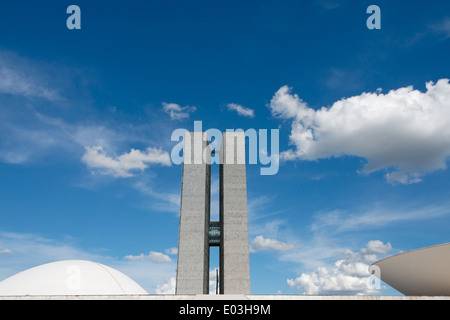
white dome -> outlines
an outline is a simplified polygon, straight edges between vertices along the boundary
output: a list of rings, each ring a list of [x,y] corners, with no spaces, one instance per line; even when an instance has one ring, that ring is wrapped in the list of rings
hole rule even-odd
[[[147,292],[134,281],[122,273],[110,267],[95,262],[80,260],[65,260],[41,265],[24,271],[10,277],[0,282],[0,296],[25,295],[113,295],[136,294],[147,294]]]

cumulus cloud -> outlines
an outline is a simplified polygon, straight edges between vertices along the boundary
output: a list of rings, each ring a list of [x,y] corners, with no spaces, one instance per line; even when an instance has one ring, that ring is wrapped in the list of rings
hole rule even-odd
[[[128,255],[123,258],[130,260],[140,260],[147,259],[160,263],[168,263],[172,262],[172,259],[167,255],[159,252],[151,251],[146,255],[144,254],[136,255],[138,256]]]
[[[94,146],[92,147],[85,147],[85,152],[81,160],[90,168],[99,169],[102,174],[111,175],[115,177],[129,177],[134,175],[131,171],[139,170],[142,171],[147,168],[149,164],[158,164],[167,166],[171,165],[169,154],[161,149],[149,147],[144,151],[133,149],[128,153],[123,154],[114,158],[108,156],[101,146]]]
[[[308,273],[303,273],[298,277],[294,279],[287,279],[287,283],[290,288],[295,288],[301,291],[305,294],[311,294],[315,295],[320,294],[367,294],[376,293],[375,289],[368,285],[370,274],[368,270],[370,263],[374,262],[378,259],[380,254],[385,254],[392,250],[391,243],[384,243],[378,240],[368,241],[367,246],[356,253],[350,250],[346,251],[342,259],[338,260],[331,266],[320,267],[313,271]]]
[[[251,243],[250,250],[252,252],[262,251],[264,250],[285,251],[290,250],[294,248],[294,245],[289,243],[282,242],[274,239],[266,239],[261,235],[256,237],[255,238]]]
[[[168,103],[164,102],[162,103],[163,107],[163,111],[169,115],[172,120],[180,120],[184,119],[189,118],[189,114],[196,111],[196,107],[187,106],[183,107],[175,103]]]
[[[175,277],[171,277],[169,280],[164,283],[160,285],[157,285],[155,292],[157,294],[175,294],[176,284],[176,279]]]
[[[243,106],[238,104],[232,103],[228,103],[227,106],[228,110],[233,111],[235,111],[241,116],[252,118],[255,116],[254,111],[254,110]]]
[[[281,158],[285,160],[314,160],[349,155],[363,158],[367,161],[360,173],[368,174],[380,170],[387,170],[386,176],[387,182],[407,184],[421,181],[424,175],[437,170],[446,168],[446,162],[450,154],[450,84],[448,79],[441,79],[436,83],[430,82],[426,83],[426,92],[417,91],[411,86],[393,90],[385,94],[378,90],[374,93],[366,93],[337,101],[327,108],[323,107],[317,110],[310,108],[298,95],[291,92],[291,88],[283,86],[274,95],[269,105],[272,115],[279,118],[292,120],[290,141],[295,148],[282,152]]]

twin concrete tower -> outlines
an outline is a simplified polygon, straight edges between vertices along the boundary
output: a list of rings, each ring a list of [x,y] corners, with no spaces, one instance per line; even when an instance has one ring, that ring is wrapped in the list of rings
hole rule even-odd
[[[249,246],[248,241],[247,190],[246,185],[245,150],[245,136],[243,132],[227,132],[223,134],[219,156],[220,162],[220,208],[219,221],[210,221],[210,206],[211,154],[206,133],[202,132],[187,132],[184,138],[182,182],[177,269],[176,294],[208,294],[209,288],[209,258],[210,246],[220,246],[219,281],[220,294],[250,294]]]

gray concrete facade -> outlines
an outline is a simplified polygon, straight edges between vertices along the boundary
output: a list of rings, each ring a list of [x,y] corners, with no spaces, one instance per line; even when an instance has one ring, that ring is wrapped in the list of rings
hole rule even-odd
[[[249,246],[248,239],[247,187],[246,182],[245,145],[245,136],[243,132],[227,132],[223,134],[220,152],[220,220],[222,228],[221,232],[220,255],[220,294],[250,294]]]
[[[185,134],[184,141],[183,170],[181,200],[179,234],[176,291],[176,295],[189,294],[207,294],[209,290],[209,246],[220,246],[220,277],[219,286],[221,294],[250,294],[250,282],[246,175],[245,152],[245,136],[243,132],[233,133],[227,132],[223,134],[220,152],[220,221],[210,221],[210,170],[211,154],[206,133],[195,132]]]
[[[203,158],[203,150],[207,150],[208,141],[205,133],[198,132],[192,133],[187,132],[184,138],[183,163],[181,197],[178,249],[177,269],[176,290],[176,294],[207,294],[209,289],[209,251],[208,234],[210,215],[210,153],[206,152]]]

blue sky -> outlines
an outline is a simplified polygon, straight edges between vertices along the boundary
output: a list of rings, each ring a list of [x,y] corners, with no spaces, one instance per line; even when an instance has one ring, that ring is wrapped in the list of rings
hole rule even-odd
[[[387,285],[376,291],[367,290],[365,268],[377,259],[404,251],[448,242],[450,218],[448,157],[450,153],[450,96],[449,92],[450,8],[448,1],[358,1],[344,0],[278,1],[228,1],[219,3],[208,1],[17,1],[0,4],[0,266],[0,280],[38,264],[65,259],[85,259],[98,261],[123,271],[152,293],[172,292],[174,283],[182,167],[167,160],[174,145],[170,134],[177,128],[193,129],[194,120],[202,121],[203,129],[280,129],[281,167],[276,175],[262,177],[259,165],[247,165],[251,278],[252,293],[365,294],[399,294]],[[81,8],[81,30],[68,30],[66,8],[73,3]],[[374,4],[381,8],[381,30],[368,30],[366,7]],[[218,213],[218,167],[212,166],[212,216]],[[212,259],[211,270],[218,266],[217,258]]]

